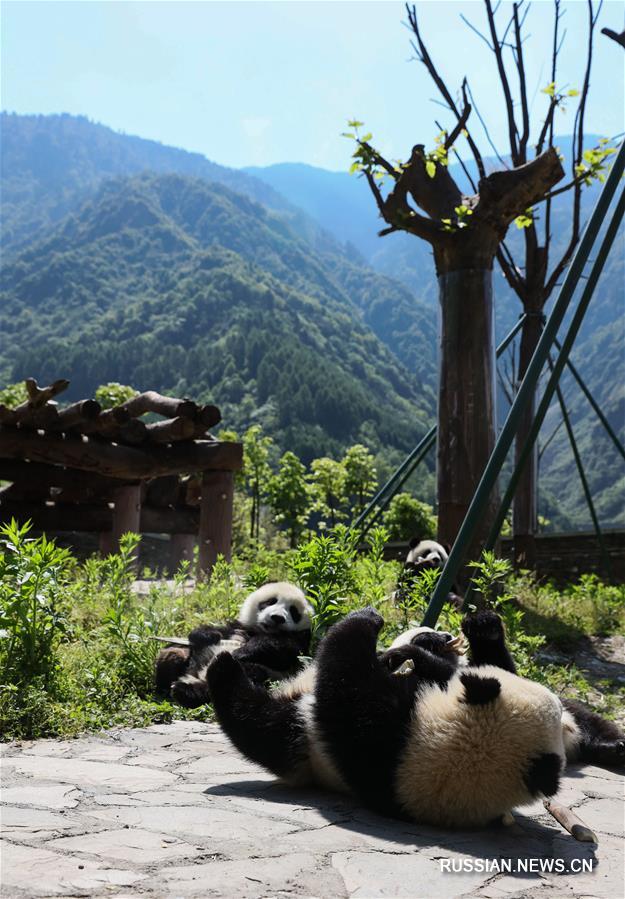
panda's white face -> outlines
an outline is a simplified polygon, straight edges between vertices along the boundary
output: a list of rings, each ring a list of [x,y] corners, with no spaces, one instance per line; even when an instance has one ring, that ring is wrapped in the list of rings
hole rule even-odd
[[[430,540],[422,540],[417,545],[410,549],[406,558],[406,563],[416,563],[424,561],[436,561],[440,566],[444,565],[448,558],[448,554],[444,547],[436,541]]]
[[[311,625],[312,609],[303,592],[296,586],[287,582],[276,582],[263,585],[247,597],[243,604],[239,617],[240,622],[248,626],[256,626],[268,632],[299,631],[310,629]]]

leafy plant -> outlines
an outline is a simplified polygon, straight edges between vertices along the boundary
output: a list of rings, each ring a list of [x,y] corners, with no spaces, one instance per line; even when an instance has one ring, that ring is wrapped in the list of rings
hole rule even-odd
[[[0,390],[0,403],[8,408],[13,409],[22,403],[28,401],[28,395],[24,381],[6,385],[6,386]]]
[[[99,402],[103,409],[109,409],[121,404],[137,395],[138,392],[130,386],[121,384],[116,382],[110,382],[97,388],[95,392],[95,399]]]
[[[70,553],[45,537],[29,538],[30,522],[21,526],[14,520],[0,528],[0,627],[6,632],[1,641],[1,651],[8,680],[13,683],[30,682],[39,677],[46,688],[52,685],[58,664],[57,651],[59,642],[69,631],[67,610],[62,601],[62,589],[68,575],[71,559]]]
[[[318,642],[329,627],[343,616],[348,608],[348,596],[355,588],[354,564],[356,555],[357,535],[342,525],[337,525],[331,532],[314,536],[298,548],[291,563],[291,569],[308,597],[312,602],[315,612],[313,624],[313,647]]]
[[[437,522],[431,506],[418,500],[408,493],[398,493],[393,498],[383,516],[383,523],[389,534],[389,540],[408,540],[414,537],[421,539],[435,537]]]

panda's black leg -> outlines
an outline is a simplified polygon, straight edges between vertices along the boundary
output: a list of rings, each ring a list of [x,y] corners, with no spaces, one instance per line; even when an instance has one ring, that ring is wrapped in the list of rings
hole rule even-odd
[[[207,671],[208,686],[220,725],[237,749],[252,761],[263,766],[278,776],[286,776],[293,773],[299,761],[305,757],[306,746],[304,729],[297,715],[296,705],[291,701],[272,696],[267,690],[252,683],[247,676],[243,666],[228,653],[220,653]]]
[[[465,616],[462,623],[462,629],[469,643],[472,664],[475,666],[492,665],[516,674],[516,667],[505,641],[505,634],[502,620],[498,614],[492,610],[486,609]]]
[[[332,757],[345,781],[369,807],[386,814],[397,812],[394,797],[394,774],[398,758],[404,744],[415,693],[424,680],[432,681],[431,668],[436,659],[429,653],[414,647],[410,658],[416,659],[414,671],[407,677],[393,675],[376,655],[376,641],[384,620],[371,608],[351,614],[330,629],[320,646],[317,656],[317,676],[315,692],[315,719],[321,737],[332,749]],[[424,679],[423,669],[429,672]]]
[[[605,719],[580,702],[564,699],[563,704],[564,708],[571,714],[579,730],[579,740],[567,755],[570,760],[583,762],[604,767],[623,769],[625,765],[625,736],[614,722]]]
[[[288,635],[281,634],[277,636],[267,635],[257,635],[250,638],[243,646],[232,653],[235,658],[242,662],[259,664],[275,671],[285,673],[297,669],[298,665],[299,649],[295,640],[290,639]]]

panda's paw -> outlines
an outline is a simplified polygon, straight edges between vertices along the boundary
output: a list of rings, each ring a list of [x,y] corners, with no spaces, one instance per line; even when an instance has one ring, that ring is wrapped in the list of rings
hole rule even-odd
[[[344,620],[346,622],[350,622],[366,624],[375,629],[376,634],[381,630],[384,624],[384,619],[373,607],[369,606],[366,608],[354,611],[348,614]]]
[[[206,625],[201,625],[193,630],[189,635],[189,643],[194,648],[201,648],[214,645],[220,642],[222,636],[220,632],[214,628]]]
[[[504,638],[504,631],[502,619],[494,610],[486,609],[471,613],[466,615],[462,622],[462,630],[469,641],[477,641],[481,640],[498,641]]]

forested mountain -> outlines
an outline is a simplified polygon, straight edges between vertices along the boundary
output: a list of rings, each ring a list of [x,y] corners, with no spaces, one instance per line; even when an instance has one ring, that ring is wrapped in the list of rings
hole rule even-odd
[[[244,427],[253,420],[262,422],[284,448],[290,448],[307,459],[363,439],[375,450],[407,450],[425,429],[433,414],[433,392],[424,389],[362,320],[358,305],[366,305],[366,292],[384,288],[385,279],[341,257],[314,253],[279,215],[224,186],[178,175],[144,175],[105,181],[96,194],[39,240],[6,262],[3,269],[0,328],[7,338],[2,356],[13,380],[34,373],[43,381],[63,374],[73,381],[68,398],[89,394],[101,383],[114,380],[215,401],[222,406],[228,427]],[[434,330],[427,320],[422,352],[426,357],[434,341]]]
[[[0,379],[70,376],[74,396],[85,395],[107,379],[214,400],[223,407],[225,424],[237,428],[259,420],[282,445],[309,458],[361,440],[390,464],[416,441],[434,415],[436,368],[436,283],[428,246],[407,235],[376,236],[379,222],[365,183],[349,176],[292,164],[244,173],[219,166],[201,156],[115,132],[80,117],[2,115],[2,181],[4,249],[0,319]],[[623,252],[613,254],[597,292],[574,358],[615,429],[624,430],[623,321]],[[622,482],[618,483],[619,459],[579,395],[566,380],[565,390],[601,517],[605,523],[622,523]],[[542,508],[558,526],[586,526],[589,521],[562,428],[541,459]],[[521,304],[507,293],[500,273],[495,273],[499,334],[517,318]],[[568,214],[563,204],[555,224],[559,236]],[[558,423],[553,409],[544,436]]]

